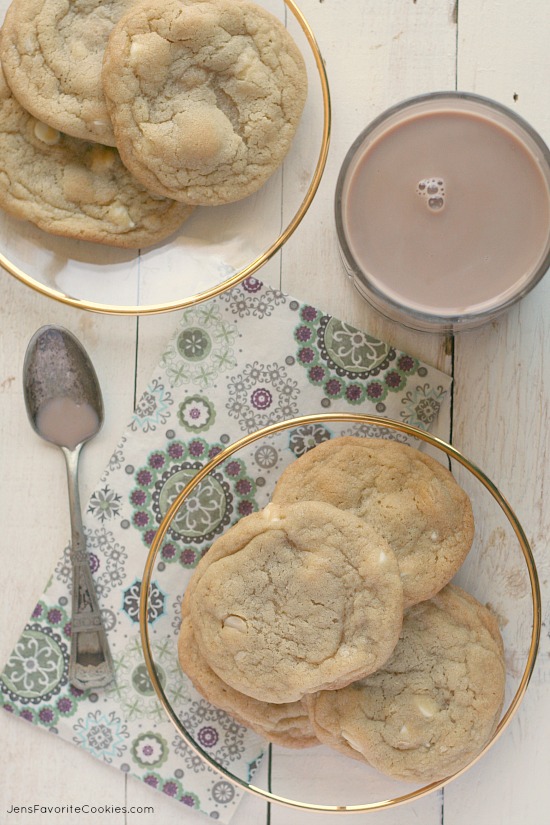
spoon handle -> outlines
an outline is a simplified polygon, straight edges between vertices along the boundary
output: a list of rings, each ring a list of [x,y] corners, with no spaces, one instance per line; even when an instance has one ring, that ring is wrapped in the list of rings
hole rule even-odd
[[[114,668],[106,634],[103,624],[93,582],[82,524],[78,484],[78,461],[82,445],[78,445],[74,450],[62,448],[66,461],[69,495],[71,531],[72,599],[71,634],[71,642],[69,664],[69,683],[83,690],[103,687],[114,681]]]

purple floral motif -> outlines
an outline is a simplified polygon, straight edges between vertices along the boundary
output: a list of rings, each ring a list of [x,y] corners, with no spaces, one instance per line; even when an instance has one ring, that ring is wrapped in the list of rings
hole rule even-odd
[[[264,410],[271,406],[273,401],[273,397],[271,393],[265,388],[257,388],[251,395],[250,399],[252,406],[259,410]]]
[[[146,486],[150,484],[152,479],[152,475],[150,471],[144,469],[137,473],[136,479],[138,484]]]
[[[300,392],[297,382],[288,376],[286,369],[283,365],[254,362],[245,365],[241,374],[232,376],[227,388],[229,399],[226,405],[230,417],[237,419],[242,430],[246,432],[251,432],[261,426],[298,414],[298,406],[296,402]]]
[[[310,323],[314,321],[318,318],[319,314],[318,310],[314,307],[307,305],[305,305],[302,309],[300,313],[302,320]]]
[[[198,731],[197,738],[200,744],[205,748],[210,748],[214,747],[217,743],[219,739],[219,735],[217,731],[213,726],[207,726],[202,728]]]
[[[253,294],[261,290],[264,284],[259,280],[253,277],[248,277],[243,281],[242,286],[243,290],[248,293]]]
[[[286,303],[287,299],[282,292],[266,285],[252,277],[244,280],[242,284],[221,296],[221,300],[226,302],[231,313],[241,318],[251,316],[260,318],[269,317],[277,307]]]
[[[179,406],[178,411],[178,419],[181,425],[188,431],[197,432],[203,431],[209,428],[213,423],[216,417],[216,413],[213,404],[204,396],[196,394],[186,398]]]
[[[169,457],[174,460],[178,460],[181,459],[185,452],[184,446],[179,442],[176,441],[168,445],[167,452]]]
[[[351,404],[357,404],[361,403],[364,399],[366,394],[366,390],[358,384],[350,384],[347,388],[345,392],[345,397],[347,401]]]
[[[210,755],[222,766],[227,767],[240,758],[245,749],[245,737],[249,735],[245,728],[225,713],[201,698],[199,701],[187,703],[185,711],[182,717],[182,721],[186,728],[191,734],[203,747],[208,748]],[[201,735],[204,741],[200,740]]]
[[[146,499],[146,495],[143,490],[135,489],[132,493],[130,497],[130,502],[134,505],[140,507],[145,503]]]
[[[66,716],[72,715],[76,707],[76,702],[68,696],[64,696],[57,701],[56,706],[58,710],[61,715]]]
[[[157,470],[163,467],[166,461],[165,456],[162,454],[157,452],[152,454],[149,458],[149,464],[151,468]]]
[[[52,724],[54,717],[54,713],[50,707],[44,707],[39,711],[38,715],[41,722],[46,725]]]
[[[169,753],[167,741],[157,732],[150,730],[139,735],[133,742],[131,748],[131,754],[132,758],[140,767],[145,768],[157,767],[163,764],[168,758]]]

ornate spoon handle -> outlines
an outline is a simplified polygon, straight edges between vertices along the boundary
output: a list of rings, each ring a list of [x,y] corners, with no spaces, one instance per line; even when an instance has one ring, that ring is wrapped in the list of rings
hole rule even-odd
[[[114,668],[106,634],[103,624],[93,582],[82,524],[78,486],[78,461],[80,450],[80,445],[72,451],[62,447],[66,460],[69,494],[71,529],[72,597],[71,644],[69,663],[69,681],[76,687],[83,689],[104,687],[114,680]]]

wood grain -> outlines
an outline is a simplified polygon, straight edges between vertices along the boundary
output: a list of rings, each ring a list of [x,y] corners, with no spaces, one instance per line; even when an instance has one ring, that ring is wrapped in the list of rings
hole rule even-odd
[[[505,735],[478,764],[444,790],[392,811],[352,817],[360,825],[441,825],[521,825],[542,820],[550,807],[550,786],[546,778],[550,751],[547,729],[550,723],[549,558],[550,510],[548,506],[550,434],[550,282],[545,281],[506,317],[480,330],[459,334],[453,341],[396,327],[369,308],[346,278],[339,258],[333,216],[333,193],[339,169],[349,145],[369,120],[393,103],[420,92],[459,88],[491,96],[522,114],[550,143],[549,42],[550,24],[547,0],[459,0],[300,0],[299,5],[314,30],[326,63],[333,105],[333,130],[326,172],[313,205],[287,246],[259,273],[264,280],[376,334],[455,376],[453,402],[440,417],[437,434],[452,440],[500,486],[522,519],[540,568],[546,624],[535,674],[520,711]],[[5,661],[69,536],[62,457],[38,440],[27,424],[22,395],[21,366],[29,337],[43,323],[61,323],[75,333],[89,350],[104,389],[107,420],[101,435],[84,450],[81,474],[82,500],[91,492],[180,314],[138,319],[97,316],[66,308],[34,293],[0,270],[2,347],[0,354],[0,452],[4,477],[0,507],[3,538],[0,551],[4,570],[0,603],[0,660]],[[11,805],[37,803],[55,805],[86,802],[154,807],[154,813],[112,814],[108,825],[174,825],[181,822],[200,825],[205,819],[107,766],[59,739],[2,714],[0,718],[0,820],[8,825],[29,825],[29,816],[4,813]],[[233,825],[306,825],[341,822],[341,816],[316,816],[271,806],[254,797],[246,797],[235,816]],[[280,782],[291,768],[284,754],[274,753],[271,763],[272,777]],[[284,177],[282,197],[301,183],[288,175]],[[51,816],[36,814],[32,825],[51,825]],[[78,825],[79,820],[60,817],[58,821]]]

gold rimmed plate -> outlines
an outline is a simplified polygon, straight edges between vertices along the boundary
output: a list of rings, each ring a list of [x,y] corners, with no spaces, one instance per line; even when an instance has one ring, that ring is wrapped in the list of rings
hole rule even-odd
[[[292,0],[256,0],[283,22],[304,55],[308,76],[308,94],[303,114],[290,150],[283,164],[256,194],[232,204],[216,207],[199,207],[172,237],[158,245],[135,252],[49,235],[27,222],[15,219],[0,210],[0,265],[17,279],[38,292],[62,303],[94,312],[123,315],[146,315],[184,308],[209,299],[236,285],[266,265],[277,266],[274,257],[298,226],[312,203],[324,171],[329,145],[331,114],[328,83],[321,54],[310,25]],[[9,4],[9,0],[0,0],[0,22]]]
[[[541,604],[537,571],[526,534],[508,502],[484,472],[452,446],[422,430],[400,422],[358,413],[319,413],[276,423],[250,434],[217,453],[165,505],[163,515],[148,555],[141,588],[140,625],[144,655],[150,679],[165,711],[181,738],[212,768],[236,785],[269,801],[304,810],[331,812],[364,812],[393,807],[420,798],[456,778],[470,768],[504,732],[519,707],[533,671],[541,630]],[[386,777],[366,765],[350,759],[324,746],[301,751],[274,747],[269,788],[256,784],[247,772],[216,760],[191,731],[180,693],[165,685],[155,651],[169,649],[177,664],[177,638],[180,600],[192,572],[178,562],[179,553],[191,543],[198,558],[216,537],[243,514],[267,505],[279,474],[290,462],[320,441],[343,435],[396,439],[425,450],[450,469],[472,500],[476,529],[473,547],[454,581],[481,602],[490,605],[499,620],[504,642],[506,666],[506,692],[504,706],[496,731],[482,752],[458,773],[429,784],[403,782]],[[171,629],[167,636],[166,625],[148,622],[152,591],[159,588],[167,595],[166,602],[172,604]],[[248,496],[241,500],[231,490],[247,488]],[[166,563],[165,547],[169,546],[171,563]],[[237,488],[235,478],[243,482]]]

